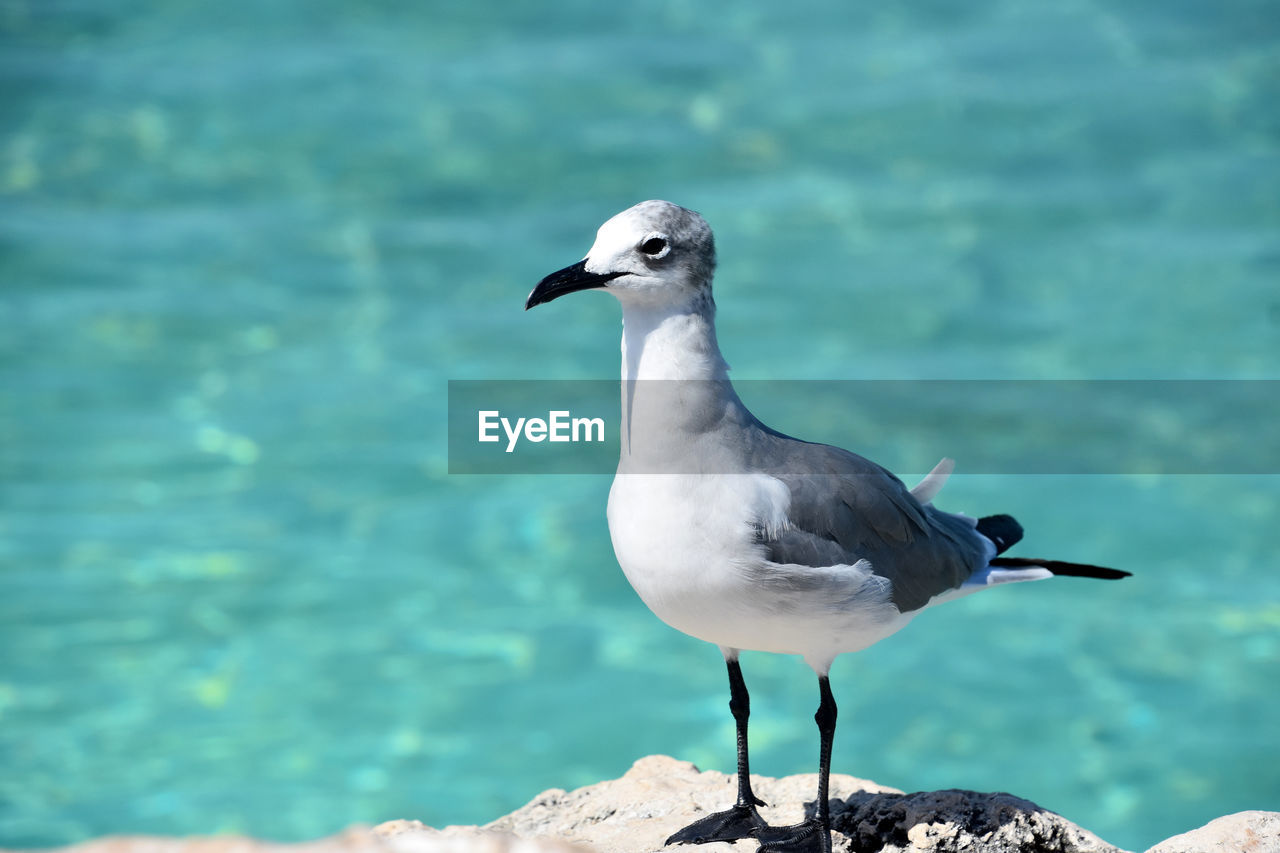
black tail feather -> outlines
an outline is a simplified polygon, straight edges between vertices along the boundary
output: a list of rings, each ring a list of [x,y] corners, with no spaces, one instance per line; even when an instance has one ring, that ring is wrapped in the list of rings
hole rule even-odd
[[[1012,516],[1005,514],[999,514],[980,518],[976,524],[976,530],[995,544],[997,554],[1003,553],[1023,538],[1023,528]]]
[[[1042,560],[1029,558],[997,557],[990,561],[990,566],[1009,568],[1043,567],[1055,575],[1114,580],[1131,576],[1130,572],[1107,567],[1051,560]],[[981,532],[981,521],[978,528]]]

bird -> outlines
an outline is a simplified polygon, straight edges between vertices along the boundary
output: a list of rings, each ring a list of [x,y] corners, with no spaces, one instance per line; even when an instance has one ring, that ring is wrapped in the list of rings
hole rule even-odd
[[[605,220],[585,258],[542,279],[527,296],[525,311],[574,292],[598,290],[612,294],[622,306],[620,458],[608,498],[607,521],[617,561],[634,590],[656,616],[679,631],[718,646],[727,668],[737,747],[737,797],[733,806],[701,818],[668,837],[666,845],[756,839],[761,853],[830,853],[829,772],[837,709],[828,678],[833,659],[888,638],[929,607],[995,586],[1065,576],[1118,580],[1131,573],[1103,566],[1005,555],[1024,536],[1022,526],[1008,513],[976,518],[941,510],[932,503],[955,466],[946,457],[912,489],[882,466],[845,449],[797,439],[767,427],[746,408],[733,388],[716,336],[712,283],[717,259],[712,229],[700,214],[670,202],[649,199]],[[771,826],[761,817],[750,780],[748,737],[750,698],[738,659],[744,650],[800,655],[818,677],[819,775],[813,816],[793,826]]]

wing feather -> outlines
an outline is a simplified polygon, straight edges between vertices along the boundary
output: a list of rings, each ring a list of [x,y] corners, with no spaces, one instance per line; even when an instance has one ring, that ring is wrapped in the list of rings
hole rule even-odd
[[[765,429],[751,460],[753,467],[783,482],[791,495],[786,528],[760,540],[770,562],[817,568],[851,564],[868,559],[875,574],[888,579],[892,587],[891,599],[901,612],[922,608],[933,596],[960,586],[976,571],[986,566],[991,548],[974,529],[972,520],[938,510],[919,500],[895,475],[870,460],[836,447],[802,441]]]

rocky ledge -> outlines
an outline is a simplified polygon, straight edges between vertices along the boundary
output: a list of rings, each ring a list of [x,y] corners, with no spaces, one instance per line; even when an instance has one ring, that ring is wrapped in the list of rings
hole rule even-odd
[[[623,777],[568,792],[557,789],[545,791],[524,807],[483,827],[430,828],[417,821],[398,820],[369,829],[355,828],[328,839],[293,846],[233,837],[190,839],[108,837],[67,848],[75,853],[656,853],[668,835],[705,813],[723,808],[734,799],[734,778],[661,755],[640,759]],[[1090,832],[1026,800],[1007,794],[952,790],[908,794],[851,776],[831,775],[834,853],[1082,853],[1124,853]],[[1146,853],[1267,853],[1280,850],[1280,813],[1253,811],[1222,817],[1199,829],[1161,842]],[[771,806],[760,810],[770,824],[794,823],[804,818],[817,778],[811,774],[776,779],[753,776],[753,790]],[[708,853],[748,853],[758,846],[752,841],[670,848]]]

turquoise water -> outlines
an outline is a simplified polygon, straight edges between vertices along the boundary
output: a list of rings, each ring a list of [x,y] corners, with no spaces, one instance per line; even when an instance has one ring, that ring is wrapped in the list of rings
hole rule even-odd
[[[321,836],[353,822],[413,817],[435,824],[489,821],[542,791],[615,776],[652,751],[732,769],[732,729],[719,653],[663,626],[635,599],[614,563],[603,514],[607,476],[449,476],[445,433],[448,379],[607,379],[617,371],[618,308],[594,293],[523,314],[523,297],[541,276],[582,256],[601,220],[641,198],[668,198],[702,211],[718,231],[720,342],[737,376],[761,379],[1277,379],[1280,347],[1280,19],[1266,2],[1014,4],[629,3],[505,4],[6,0],[0,21],[0,846],[52,846],[106,833],[246,832],[281,840]],[[1280,807],[1280,538],[1275,534],[1280,477],[1256,475],[956,476],[940,502],[970,512],[1015,511],[1028,529],[1027,552],[1125,566],[1136,576],[1121,584],[1058,583],[997,591],[927,613],[893,640],[836,663],[836,769],[906,789],[1012,790],[1135,850],[1232,810]],[[755,769],[771,776],[814,769],[816,685],[801,661],[747,654]],[[809,424],[806,410],[747,400],[776,428],[862,447],[887,442],[854,399],[847,423]],[[1220,418],[1274,453],[1275,422]],[[950,453],[941,421],[931,455]]]

